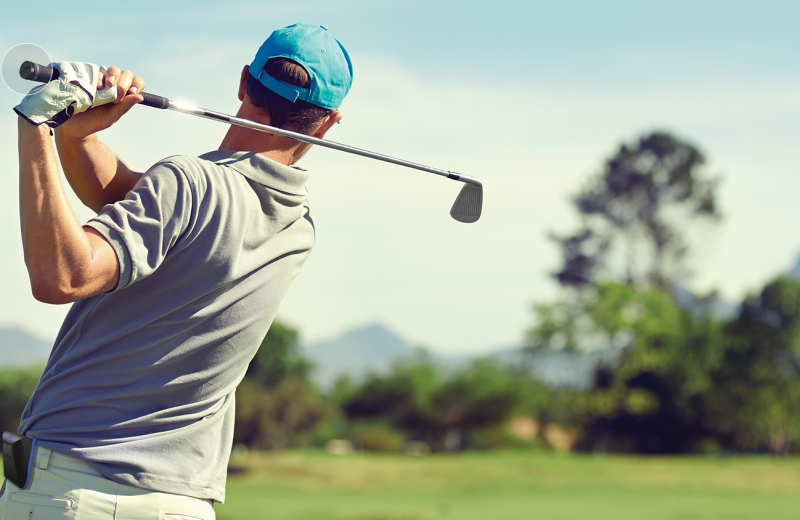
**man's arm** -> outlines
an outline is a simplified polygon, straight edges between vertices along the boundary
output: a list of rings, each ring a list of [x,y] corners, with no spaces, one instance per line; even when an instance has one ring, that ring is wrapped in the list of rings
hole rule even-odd
[[[104,83],[109,86],[117,85],[117,99],[113,103],[93,108],[73,116],[55,130],[55,139],[60,161],[66,177],[73,190],[82,202],[88,207],[99,213],[103,206],[124,199],[126,195],[135,185],[141,174],[131,170],[117,158],[115,154],[98,139],[96,133],[111,126],[135,104],[143,99],[139,94],[144,89],[145,81],[127,70],[121,71],[116,67],[110,67],[105,75],[99,79],[98,88],[102,88]]]
[[[84,136],[68,134],[60,127],[55,130],[55,140],[60,161],[66,177],[71,187],[83,204],[98,213],[106,205],[122,200],[137,182],[141,174],[131,170],[106,146],[98,138],[96,134]],[[102,109],[102,106],[92,110]]]
[[[68,303],[114,289],[118,283],[120,270],[115,252],[105,238],[93,229],[81,227],[68,203],[61,184],[60,176],[47,125],[34,126],[21,117],[18,120],[18,134],[20,185],[20,216],[24,256],[35,298],[46,303]]]

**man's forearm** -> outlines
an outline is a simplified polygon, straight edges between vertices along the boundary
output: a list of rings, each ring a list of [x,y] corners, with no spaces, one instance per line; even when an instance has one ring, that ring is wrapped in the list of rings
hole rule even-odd
[[[94,293],[112,288],[115,281],[108,279],[108,267],[99,268],[94,242],[99,240],[80,226],[66,198],[62,185],[47,125],[34,126],[20,118],[18,124],[19,139],[20,199],[20,213],[23,250],[34,294],[38,299],[55,303],[70,301]]]
[[[55,134],[59,156],[65,175],[73,190],[82,202],[88,207],[99,213],[103,206],[124,199],[126,195],[135,185],[141,174],[134,172],[122,163],[110,149],[100,142],[95,133],[85,137],[74,136],[57,128]]]

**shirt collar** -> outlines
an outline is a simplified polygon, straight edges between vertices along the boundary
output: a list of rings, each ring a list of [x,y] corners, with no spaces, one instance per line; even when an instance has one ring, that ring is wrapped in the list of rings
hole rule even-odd
[[[216,150],[200,156],[200,158],[211,161],[223,166],[228,166],[244,176],[258,183],[283,192],[299,195],[306,195],[305,185],[310,175],[308,171],[298,167],[284,165],[254,152],[248,152],[228,150]]]

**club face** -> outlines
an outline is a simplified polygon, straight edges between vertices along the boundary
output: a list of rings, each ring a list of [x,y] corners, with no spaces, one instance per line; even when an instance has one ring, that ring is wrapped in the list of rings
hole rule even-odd
[[[472,223],[476,221],[480,218],[482,206],[483,190],[481,185],[464,184],[458,196],[451,209],[450,213],[451,217],[460,222],[467,223]]]

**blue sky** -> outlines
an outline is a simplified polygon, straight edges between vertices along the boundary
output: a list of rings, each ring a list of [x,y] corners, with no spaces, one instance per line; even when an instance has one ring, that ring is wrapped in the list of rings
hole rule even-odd
[[[567,200],[620,144],[653,129],[666,129],[702,148],[709,160],[709,169],[725,178],[719,193],[725,219],[719,229],[695,232],[694,276],[688,283],[698,291],[717,290],[734,301],[792,265],[800,250],[800,237],[792,234],[800,215],[797,195],[800,191],[800,71],[798,65],[800,4],[796,2],[470,1],[327,1],[305,2],[143,2],[76,9],[56,2],[18,3],[0,10],[0,52],[25,41],[45,48],[52,58],[120,65],[146,77],[149,91],[224,112],[235,112],[237,75],[272,29],[299,21],[324,24],[347,46],[356,68],[353,90],[343,106],[345,120],[328,137],[333,140],[478,177],[486,185],[484,215],[476,225],[459,225],[446,215],[459,186],[445,179],[326,150],[313,150],[302,163],[311,170],[310,197],[319,234],[316,249],[285,301],[279,316],[299,327],[305,340],[321,339],[369,322],[381,321],[412,341],[442,352],[480,352],[518,343],[531,320],[530,304],[555,298],[559,290],[547,275],[558,266],[558,252],[546,238],[548,231],[568,232],[576,223]],[[52,339],[67,308],[39,305],[29,296],[19,240],[16,194],[16,121],[10,109],[21,97],[3,87],[0,100],[0,166],[0,235],[3,239],[0,326],[20,326],[43,338]],[[125,160],[142,170],[167,155],[201,153],[217,147],[225,128],[218,123],[137,107],[102,139]],[[38,32],[20,21],[33,19],[47,28]],[[92,215],[74,202],[81,220]]]

